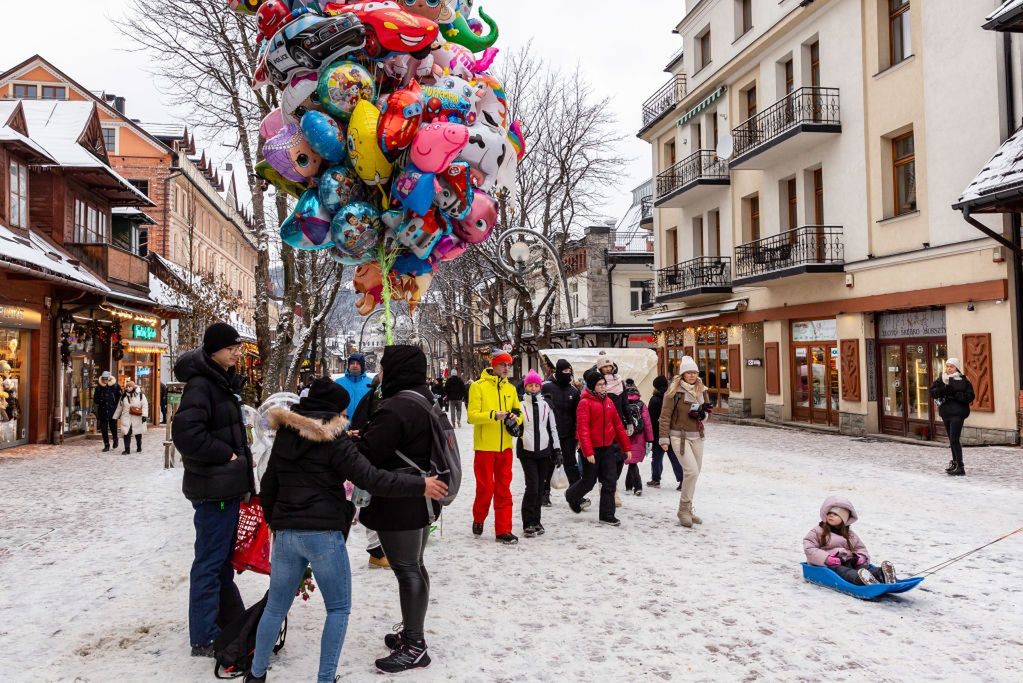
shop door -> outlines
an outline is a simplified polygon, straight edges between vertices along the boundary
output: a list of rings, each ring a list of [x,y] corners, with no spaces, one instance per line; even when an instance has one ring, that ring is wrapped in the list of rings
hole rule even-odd
[[[818,343],[793,346],[793,419],[823,425],[838,425],[838,357],[836,344]]]
[[[941,373],[948,348],[944,341],[911,341],[896,343],[887,343],[881,347],[881,362],[882,385],[884,392],[881,405],[882,429],[885,433],[924,440],[929,440],[946,436],[934,403],[929,396],[929,386]]]

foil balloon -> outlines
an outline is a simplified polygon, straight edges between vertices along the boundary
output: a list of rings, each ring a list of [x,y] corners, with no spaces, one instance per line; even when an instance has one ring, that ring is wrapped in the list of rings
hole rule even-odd
[[[423,111],[423,97],[419,83],[413,80],[407,88],[397,90],[387,97],[382,108],[378,128],[379,145],[385,153],[393,153],[406,148],[411,144],[421,124]]]
[[[326,211],[319,200],[317,189],[309,189],[302,196],[297,203],[294,211],[281,226],[280,231],[282,241],[296,249],[307,250],[317,250],[329,248],[334,245],[330,238],[331,216]]]
[[[250,15],[255,15],[262,4],[263,4],[264,0],[228,0],[228,4],[231,9],[241,14]]]
[[[368,70],[357,62],[342,60],[333,63],[321,70],[317,87],[319,101],[327,112],[344,121],[349,120],[355,107],[360,100],[374,100],[376,96],[376,84]]]
[[[421,170],[428,173],[439,173],[447,169],[466,145],[469,139],[469,132],[466,127],[458,124],[437,122],[422,126],[415,137],[411,146],[411,161]]]
[[[328,162],[335,163],[342,161],[346,153],[346,137],[339,124],[329,116],[321,112],[315,111],[309,111],[301,119],[301,132],[311,148]]]
[[[406,252],[397,257],[392,266],[392,271],[404,275],[410,275],[416,277],[423,275],[432,273],[434,269],[432,264],[429,259],[422,259],[410,252]]]
[[[489,75],[479,75],[474,80],[480,96],[480,100],[477,106],[478,116],[477,123],[481,122],[493,128],[499,128],[503,130],[508,130],[508,99],[502,83]]]
[[[463,45],[475,53],[481,52],[493,46],[499,37],[499,29],[495,21],[481,8],[479,14],[482,20],[487,24],[489,31],[486,36],[479,35],[471,30],[466,17],[460,13],[456,15],[452,23],[442,25],[441,28],[444,36],[451,42]]]
[[[407,211],[403,222],[394,231],[394,237],[403,245],[407,247],[417,256],[423,259],[428,258],[432,250],[442,236],[450,232],[450,225],[447,219],[435,209],[430,211],[424,216],[418,216]]]
[[[468,125],[475,123],[477,107],[480,101],[480,94],[482,87],[450,74],[445,74],[435,80],[433,87],[436,95],[436,90],[445,91],[456,97],[468,102],[469,110],[463,116],[464,122]]]
[[[323,107],[317,95],[317,74],[313,72],[305,72],[293,76],[287,86],[282,90],[280,108],[285,122],[298,124],[305,113],[312,110],[322,111]]]
[[[286,179],[265,160],[262,160],[255,165],[255,171],[257,175],[269,184],[274,186],[278,191],[290,195],[296,199],[300,198],[303,192],[307,189],[305,185],[300,183],[294,182]]]
[[[267,140],[275,136],[286,124],[279,106],[269,112],[261,121],[259,130],[259,134],[262,139]]]
[[[452,228],[455,235],[464,242],[471,244],[478,244],[483,242],[487,239],[497,223],[499,208],[498,202],[491,196],[482,192],[476,192],[468,215],[464,218],[454,222]]]
[[[422,172],[412,164],[408,164],[395,179],[391,188],[391,196],[400,205],[418,215],[426,214],[434,200],[435,194],[435,174]]]
[[[304,183],[318,174],[322,163],[322,157],[313,150],[297,125],[290,124],[282,128],[280,132],[265,143],[263,150],[265,159],[286,179],[296,182]]]
[[[470,175],[469,165],[464,162],[455,162],[449,166],[445,173],[436,175],[436,193],[433,202],[448,217],[456,220],[463,219],[469,214],[474,192]]]
[[[265,0],[256,12],[257,18],[257,40],[269,40],[277,31],[294,18],[291,10],[284,0]]]
[[[459,153],[458,160],[467,162],[470,166],[480,172],[484,181],[479,186],[490,192],[506,156],[515,154],[513,147],[505,134],[501,129],[478,123],[468,129],[469,134],[468,143]]]
[[[430,255],[430,261],[435,264],[442,262],[452,261],[464,253],[470,245],[454,235],[446,235],[438,241]]]
[[[374,105],[365,100],[360,100],[353,111],[348,130],[348,151],[352,164],[360,178],[368,185],[374,186],[386,184],[393,172],[393,166],[383,153],[377,142],[377,124],[381,114]]]
[[[472,108],[470,101],[457,92],[434,86],[423,86],[424,106],[423,120],[427,122],[440,121],[458,123],[471,123],[470,119],[475,120],[476,115]]]
[[[379,211],[366,202],[353,202],[342,207],[335,215],[331,223],[331,236],[336,252],[355,263],[365,263],[376,258],[374,248],[383,234],[383,227],[379,217]]]
[[[363,316],[369,315],[382,301],[382,286],[383,282],[379,261],[372,261],[357,267],[352,281],[356,293],[360,295],[355,302],[357,311]]]
[[[342,206],[361,198],[360,184],[354,171],[349,165],[337,165],[329,168],[320,176],[318,184],[318,192],[321,203],[326,211],[332,215],[336,214]]]
[[[434,22],[438,22],[444,14],[444,8],[445,0],[400,0],[400,5],[408,12],[425,18]]]

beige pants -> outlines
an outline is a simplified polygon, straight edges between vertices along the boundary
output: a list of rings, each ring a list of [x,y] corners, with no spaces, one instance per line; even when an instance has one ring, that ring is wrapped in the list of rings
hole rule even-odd
[[[672,433],[669,438],[673,450],[682,465],[684,475],[679,503],[679,512],[686,511],[691,511],[696,484],[702,467],[704,439],[697,436],[692,438],[682,434]]]

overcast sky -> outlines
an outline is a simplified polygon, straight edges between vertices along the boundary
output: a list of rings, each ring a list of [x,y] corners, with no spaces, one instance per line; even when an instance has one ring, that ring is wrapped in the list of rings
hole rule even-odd
[[[497,45],[510,50],[533,39],[533,47],[554,66],[571,71],[577,64],[599,95],[608,95],[625,139],[618,152],[631,160],[623,170],[619,187],[609,188],[605,212],[616,219],[629,205],[630,191],[650,174],[649,146],[635,137],[639,127],[641,103],[669,79],[662,68],[681,43],[671,31],[683,15],[683,0],[588,0],[484,0],[478,4],[497,20],[502,35]],[[128,51],[129,43],[112,25],[110,19],[123,17],[127,0],[50,0],[44,3],[2,0],[6,30],[0,45],[0,69],[5,70],[38,52],[72,77],[92,90],[106,90],[126,97],[128,116],[146,121],[187,121],[187,111],[176,111],[169,107],[147,72],[148,57]],[[218,162],[229,152],[227,148],[208,150]]]

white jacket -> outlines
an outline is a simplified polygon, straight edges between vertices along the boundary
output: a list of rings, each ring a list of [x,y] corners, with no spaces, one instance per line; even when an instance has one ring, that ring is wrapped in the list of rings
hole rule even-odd
[[[522,433],[520,440],[520,449],[534,453],[542,453],[551,448],[560,448],[560,440],[554,415],[552,408],[541,395],[533,396],[526,394],[521,403],[521,409],[523,414]],[[539,428],[540,444],[535,443],[533,407],[533,400],[538,402]]]
[[[123,394],[112,418],[118,420],[121,434],[127,435],[129,431],[135,435],[146,434],[147,426],[142,417],[148,418],[149,408],[147,397],[138,386],[132,394]],[[130,415],[130,407],[139,407],[142,411],[142,415]]]

